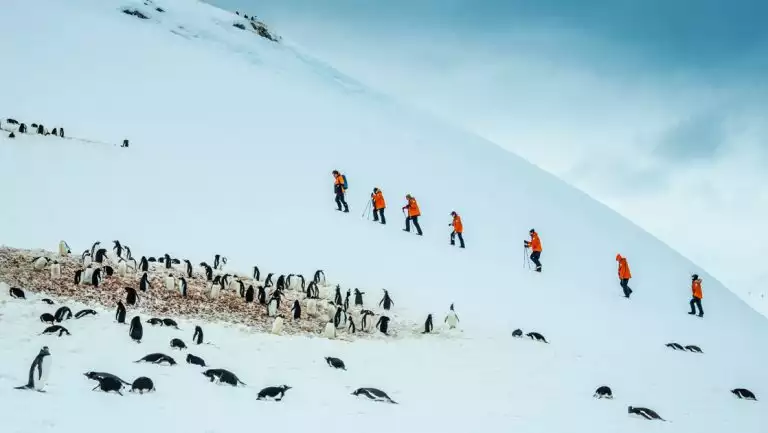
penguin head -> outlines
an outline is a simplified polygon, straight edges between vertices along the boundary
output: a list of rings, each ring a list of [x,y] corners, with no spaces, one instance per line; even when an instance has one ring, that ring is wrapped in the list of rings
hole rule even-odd
[[[452,311],[454,310],[454,306],[453,302],[450,306],[450,310]]]
[[[279,388],[283,389],[283,391],[285,391],[292,388],[293,387],[291,387],[287,385],[283,385]]]
[[[43,346],[41,349],[40,353],[44,355],[50,355],[50,352],[48,346]]]
[[[361,389],[358,389],[354,391],[350,394],[352,395],[356,395],[355,396],[359,395],[361,391],[359,390]]]

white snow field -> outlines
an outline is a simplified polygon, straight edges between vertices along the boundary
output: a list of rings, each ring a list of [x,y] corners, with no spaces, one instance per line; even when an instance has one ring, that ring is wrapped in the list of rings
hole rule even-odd
[[[41,336],[40,313],[53,311],[28,286],[29,300],[3,300],[0,309],[0,430],[4,432],[227,432],[248,430],[406,432],[767,432],[768,414],[762,401],[738,401],[728,390],[744,386],[764,398],[768,393],[768,322],[709,275],[653,237],[588,196],[499,147],[437,121],[370,90],[292,45],[288,34],[280,45],[232,26],[240,17],[193,0],[157,0],[152,4],[115,0],[5,0],[0,6],[0,38],[3,42],[1,117],[65,127],[67,135],[111,143],[131,139],[130,148],[30,135],[10,139],[0,133],[0,243],[14,247],[54,249],[62,238],[78,253],[97,240],[119,239],[133,248],[134,256],[171,254],[198,263],[220,253],[230,258],[228,268],[246,273],[256,263],[265,272],[310,274],[323,268],[331,282],[366,291],[366,306],[373,307],[386,287],[393,297],[398,338],[345,342],[303,337],[278,337],[201,322],[214,346],[190,349],[214,366],[232,369],[249,386],[237,388],[212,385],[167,344],[177,334],[189,344],[194,323],[181,322],[182,331],[145,327],[145,341],[138,345],[129,340],[125,326],[112,323],[112,312],[65,323],[72,337]],[[130,381],[143,374],[153,379],[158,391],[148,395],[107,395],[90,390],[96,384],[81,375],[87,370],[108,371]],[[26,382],[30,363],[43,344],[51,348],[53,365],[46,394],[11,389]],[[452,335],[422,336],[404,329],[432,312],[439,323],[454,302],[462,329]],[[544,244],[542,275],[524,268],[522,241],[535,226]],[[384,190],[389,225],[379,226],[360,216],[374,186]],[[349,215],[335,211],[330,171],[339,168],[349,177]],[[424,237],[402,232],[404,194],[418,198]],[[704,277],[704,319],[688,316],[691,273]],[[615,254],[627,255],[632,271],[633,299],[624,299],[617,281]],[[463,216],[467,250],[449,247],[449,213],[454,209]],[[364,401],[349,394],[361,385],[385,389],[399,405]],[[292,385],[282,403],[256,401],[256,394],[264,385]],[[155,351],[174,355],[181,365],[164,367],[131,362]],[[628,416],[627,405],[652,408],[669,422],[653,422]],[[550,345],[509,336],[515,328],[543,333]],[[595,400],[591,395],[600,384],[612,386],[615,400]],[[704,354],[671,351],[668,342],[700,345]],[[323,364],[325,355],[343,358],[349,371],[337,371]],[[148,21],[120,12],[126,5],[147,12]]]

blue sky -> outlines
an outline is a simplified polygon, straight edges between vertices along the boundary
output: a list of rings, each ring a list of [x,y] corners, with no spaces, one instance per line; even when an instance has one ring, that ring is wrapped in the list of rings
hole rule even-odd
[[[372,87],[483,136],[563,178],[627,216],[710,271],[739,293],[768,291],[760,286],[768,275],[763,259],[768,253],[768,99],[768,2],[749,0],[588,0],[576,2],[565,0],[382,0],[211,0],[215,5],[260,16],[290,43],[299,45],[333,66]]]

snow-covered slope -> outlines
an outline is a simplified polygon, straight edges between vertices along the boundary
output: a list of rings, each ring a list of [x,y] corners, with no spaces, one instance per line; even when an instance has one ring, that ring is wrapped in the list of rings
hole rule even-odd
[[[440,123],[369,90],[307,54],[233,27],[240,17],[190,0],[157,0],[152,6],[116,0],[10,0],[1,5],[0,34],[4,43],[0,116],[65,127],[68,135],[112,143],[131,139],[130,149],[34,135],[0,139],[0,242],[17,247],[53,247],[63,238],[79,252],[96,240],[122,239],[139,255],[171,254],[198,262],[220,252],[230,258],[229,268],[247,272],[255,263],[268,272],[309,274],[318,268],[343,286],[367,290],[367,304],[375,304],[380,288],[390,289],[398,316],[418,322],[432,312],[440,322],[450,302],[457,306],[465,341],[423,338],[346,344],[242,335],[221,328],[221,358],[230,357],[242,377],[255,384],[305,381],[279,409],[260,410],[255,425],[278,425],[285,416],[309,413],[313,428],[328,431],[355,413],[375,431],[465,431],[480,422],[489,431],[645,431],[649,426],[626,417],[626,405],[651,406],[674,424],[653,426],[668,431],[719,432],[738,424],[742,431],[761,431],[768,419],[758,405],[733,401],[727,390],[740,386],[767,393],[767,322],[715,280],[657,240],[582,193],[493,144]],[[101,326],[76,328],[80,335],[52,343],[57,362],[47,397],[0,390],[0,397],[11,413],[46,397],[52,406],[70,400],[102,401],[81,384],[80,370],[104,368],[139,375],[130,358],[166,347],[165,339],[138,348],[114,336],[106,317]],[[254,393],[223,389],[213,394],[184,373],[172,374],[147,413],[160,428],[175,429],[181,416],[193,431],[227,431],[248,421]],[[4,304],[2,344],[4,385],[20,379],[44,339],[38,336],[40,305]],[[355,380],[338,383],[326,370],[310,371],[330,346],[366,366],[354,379],[390,389],[403,402],[397,407],[354,406],[342,397]],[[542,234],[544,273],[537,275],[524,268],[522,241],[533,226]],[[388,203],[388,226],[378,226],[360,217],[373,186],[383,189]],[[402,232],[401,207],[408,192],[420,200],[424,238]],[[330,171],[337,168],[349,176],[351,214],[335,212]],[[704,276],[704,320],[687,316],[690,273]],[[628,257],[633,273],[633,300],[622,298],[613,259],[618,251]],[[463,215],[467,250],[448,246],[450,211]],[[552,344],[536,346],[508,337],[514,328],[542,332]],[[701,345],[705,355],[670,352],[663,345],[671,341]],[[592,391],[600,384],[612,384],[618,398],[612,402],[592,401]],[[213,399],[222,407],[207,414],[205,424],[189,414]],[[143,8],[151,18],[144,21],[119,11],[124,6]],[[100,417],[121,413],[120,404],[99,402]],[[45,431],[67,423],[64,413],[38,426]],[[83,416],[93,412],[84,404],[66,409]],[[223,428],[217,417],[237,422]]]

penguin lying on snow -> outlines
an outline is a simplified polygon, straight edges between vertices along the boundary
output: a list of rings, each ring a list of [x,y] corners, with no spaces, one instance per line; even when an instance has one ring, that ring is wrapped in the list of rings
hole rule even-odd
[[[137,389],[141,395],[146,392],[156,391],[153,382],[150,378],[142,376],[138,378],[132,383],[130,392],[135,392]]]
[[[539,333],[535,332],[531,332],[526,334],[526,336],[530,337],[532,340],[539,341],[549,344],[548,343],[544,336]]]
[[[44,298],[40,300],[49,305],[54,305],[54,301],[48,298]]]
[[[39,335],[44,335],[44,334],[48,335],[58,333],[59,338],[60,337],[64,335],[62,334],[71,335],[69,331],[64,327],[59,325],[53,325],[48,327]]]
[[[695,345],[688,345],[684,347],[686,348],[685,349],[691,352],[698,353],[703,353],[700,347],[699,347]]]
[[[113,391],[122,396],[123,396],[121,391],[123,387],[123,383],[115,378],[109,377],[99,377],[96,379],[99,383],[92,389],[94,391],[98,389],[107,393]]]
[[[247,385],[239,379],[235,374],[227,370],[223,369],[209,369],[202,373],[206,377],[210,378],[210,382],[216,381],[217,384],[222,383],[228,384],[232,386],[237,386],[238,384]]]
[[[631,414],[637,415],[644,418],[648,420],[656,420],[667,421],[661,418],[659,414],[652,410],[647,408],[628,406],[628,413]]]
[[[754,400],[756,401],[757,400],[755,394],[749,390],[742,388],[738,388],[731,390],[731,392],[740,399]]]
[[[523,334],[523,332],[521,329],[517,329],[512,332],[512,337],[518,338],[522,338]]]
[[[163,320],[158,318],[151,318],[146,321],[146,323],[148,323],[154,326],[156,325],[163,326]]]
[[[674,349],[672,350],[679,350],[683,351],[685,350],[683,346],[677,343],[676,343],[672,342],[674,343],[669,343],[664,346]]]
[[[286,391],[292,387],[285,385],[274,387],[268,387],[263,389],[258,393],[257,400],[262,400],[269,399],[275,401],[281,401],[284,396]]]
[[[9,291],[10,296],[13,298],[26,299],[24,291],[22,289],[15,287],[11,287]]]
[[[593,396],[594,397],[600,399],[604,398],[611,399],[613,398],[613,396],[611,388],[607,386],[599,386],[601,387],[597,388]]]
[[[135,363],[144,362],[148,362],[152,363],[157,364],[167,363],[169,366],[176,365],[176,361],[171,357],[167,355],[160,353],[154,353],[147,355],[139,360],[133,362]]]
[[[162,320],[162,321],[165,326],[173,327],[177,329],[179,329],[177,324],[174,320],[169,318],[166,318]]]
[[[325,359],[328,365],[336,369],[339,369],[346,370],[344,362],[341,359],[333,357],[325,357]]]
[[[49,313],[43,313],[40,317],[40,321],[45,323],[49,323],[52,325],[53,325],[55,320],[54,316]]]
[[[54,316],[57,322],[61,322],[72,318],[72,314],[71,310],[67,307],[65,306],[61,306],[54,314]]]
[[[90,309],[83,309],[85,310],[81,310],[75,314],[75,318],[77,319],[90,315],[97,315],[97,311]]]
[[[51,355],[47,346],[43,346],[40,351],[31,364],[29,371],[28,384],[14,388],[17,389],[34,389],[40,392],[44,392],[44,388],[47,383],[51,366]]]
[[[186,360],[187,364],[197,365],[202,367],[206,367],[205,361],[201,358],[191,354],[188,354]]]
[[[187,349],[187,347],[184,342],[180,339],[177,338],[173,338],[170,342],[170,346],[173,350],[175,348],[180,350]]]
[[[84,373],[85,377],[92,380],[99,380],[103,378],[111,378],[120,382],[126,385],[130,385],[130,383],[125,381],[117,376],[113,374],[104,372],[98,372],[91,371]]]
[[[394,404],[398,404],[388,396],[385,392],[375,388],[360,388],[351,393],[353,395],[358,396],[362,395],[372,400],[377,401],[386,402]]]

